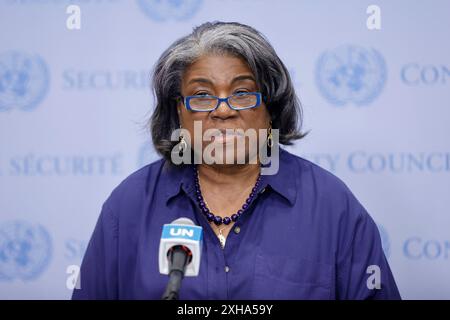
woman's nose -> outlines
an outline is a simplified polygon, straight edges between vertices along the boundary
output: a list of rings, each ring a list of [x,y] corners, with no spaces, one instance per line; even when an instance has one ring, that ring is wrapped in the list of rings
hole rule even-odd
[[[219,118],[224,119],[231,117],[236,116],[238,111],[234,110],[228,106],[227,102],[225,101],[221,101],[219,105],[211,114],[211,116]]]

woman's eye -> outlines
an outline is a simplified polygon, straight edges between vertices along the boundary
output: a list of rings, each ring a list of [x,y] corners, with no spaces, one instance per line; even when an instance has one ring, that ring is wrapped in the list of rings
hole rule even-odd
[[[247,93],[250,91],[244,90],[236,90],[234,93],[234,94]]]
[[[197,92],[199,93],[195,93],[194,95],[199,96],[203,96],[210,95],[206,92]]]

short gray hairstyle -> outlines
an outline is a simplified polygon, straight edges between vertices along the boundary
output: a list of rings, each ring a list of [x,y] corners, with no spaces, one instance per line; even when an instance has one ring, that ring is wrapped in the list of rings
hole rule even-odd
[[[156,63],[153,73],[152,84],[156,101],[156,107],[149,121],[153,143],[157,152],[170,161],[170,155],[173,148],[178,142],[170,139],[172,132],[180,126],[176,108],[178,100],[181,95],[181,83],[184,71],[199,57],[209,54],[229,54],[243,59],[252,71],[262,94],[266,99],[266,105],[272,121],[272,128],[279,129],[279,143],[290,146],[294,140],[303,138],[306,134],[301,133],[302,113],[301,106],[288,71],[269,42],[260,32],[249,26],[235,22],[217,22],[207,22],[195,28],[192,33],[177,40],[165,50]]]

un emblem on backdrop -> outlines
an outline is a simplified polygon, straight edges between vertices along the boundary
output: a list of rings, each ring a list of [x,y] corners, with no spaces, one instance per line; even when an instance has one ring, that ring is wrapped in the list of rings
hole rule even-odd
[[[190,19],[198,10],[202,4],[202,0],[137,0],[140,7],[145,14],[152,19],[159,22],[163,22],[169,20],[173,20],[177,21],[186,20]]]
[[[316,67],[316,82],[320,92],[329,102],[337,106],[342,106],[348,103],[353,103],[358,106],[366,105],[372,102],[381,92],[387,79],[387,70],[385,61],[381,54],[375,49],[367,49],[355,46],[345,45],[333,50],[325,51],[319,58]]]
[[[16,279],[20,279],[25,281],[34,279],[41,275],[48,265],[52,254],[52,246],[51,237],[44,227],[39,225],[35,225],[22,221],[12,221],[0,226],[0,281],[4,281]]]
[[[7,111],[16,108],[26,111],[32,110],[42,101],[46,94],[49,86],[49,72],[46,64],[42,58],[36,55],[29,55],[18,52],[7,52],[0,55],[0,111]]]
[[[386,230],[383,226],[379,225],[377,225],[380,234],[382,245],[382,246],[384,253],[387,258],[390,256],[390,243],[389,236]]]

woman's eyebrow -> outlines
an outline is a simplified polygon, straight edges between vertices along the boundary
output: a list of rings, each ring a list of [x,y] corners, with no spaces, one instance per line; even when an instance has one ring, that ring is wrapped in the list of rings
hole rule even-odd
[[[250,80],[256,83],[256,82],[255,78],[251,75],[240,75],[236,77],[231,81],[231,85],[232,84],[236,82],[246,80]]]
[[[256,82],[255,78],[251,75],[240,75],[233,78],[233,80],[231,82],[232,85],[233,83],[245,80],[250,80],[256,83]],[[188,85],[195,83],[202,83],[210,85],[213,85],[213,82],[210,80],[206,78],[194,78],[190,80],[189,80],[187,84]]]
[[[203,83],[211,85],[213,85],[213,82],[210,80],[206,78],[194,78],[190,80],[189,80],[187,84],[188,85],[192,84],[193,83]]]

